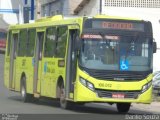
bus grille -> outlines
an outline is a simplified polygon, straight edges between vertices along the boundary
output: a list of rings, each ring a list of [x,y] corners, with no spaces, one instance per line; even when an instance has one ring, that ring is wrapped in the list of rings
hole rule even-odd
[[[96,90],[97,93],[99,97],[113,98],[112,97],[112,95],[115,94],[124,94],[124,98],[127,98],[136,99],[140,93],[140,91],[116,91],[102,90]]]
[[[136,74],[138,75],[121,74],[98,74],[94,73],[96,74],[92,74],[93,77],[99,79],[101,79],[106,80],[104,79],[113,80],[119,80],[117,79],[122,80],[120,79],[127,80],[142,80],[146,78],[146,76],[140,75]]]
[[[122,71],[124,72],[120,71],[110,71],[109,73],[109,71],[93,70],[85,69],[86,72],[91,76],[97,79],[106,80],[112,80],[116,81],[125,80],[132,80],[136,81],[145,79],[151,72],[128,72]]]

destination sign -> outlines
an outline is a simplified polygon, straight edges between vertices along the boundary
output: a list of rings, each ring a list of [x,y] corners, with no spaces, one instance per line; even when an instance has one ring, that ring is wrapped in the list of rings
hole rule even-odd
[[[111,22],[103,22],[102,23],[101,22],[102,28],[106,28],[115,29],[123,29],[132,30],[134,28],[132,23],[125,23]]]
[[[99,20],[93,20],[87,21],[85,25],[86,25],[85,28],[92,28],[99,29],[114,30],[122,30],[135,31],[139,31],[144,32],[144,23],[131,21],[125,21],[119,20],[115,21],[114,19],[114,21],[108,20],[103,20],[97,19]]]

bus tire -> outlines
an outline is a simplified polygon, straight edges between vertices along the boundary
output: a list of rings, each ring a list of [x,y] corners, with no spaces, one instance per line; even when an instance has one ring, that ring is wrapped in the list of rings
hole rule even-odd
[[[117,103],[117,109],[119,113],[127,113],[129,111],[131,104],[132,103]]]
[[[73,105],[72,102],[69,101],[65,99],[65,94],[64,83],[61,83],[60,88],[60,107],[64,109],[71,109],[72,105]]]
[[[23,102],[30,102],[32,97],[30,93],[29,95],[26,90],[26,78],[24,76],[21,81],[21,97]]]

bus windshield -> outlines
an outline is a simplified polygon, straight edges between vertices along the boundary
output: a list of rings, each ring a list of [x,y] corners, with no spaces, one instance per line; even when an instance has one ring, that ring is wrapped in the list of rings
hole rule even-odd
[[[139,34],[139,35],[128,36],[118,35],[109,35],[107,34],[103,36],[101,35],[93,35],[84,34],[82,37],[82,46],[80,52],[80,64],[81,66],[89,69],[102,70],[107,70],[126,71],[148,71],[152,69],[152,61],[151,63],[152,57],[152,53],[150,49],[152,49],[151,44],[151,39],[150,39]]]

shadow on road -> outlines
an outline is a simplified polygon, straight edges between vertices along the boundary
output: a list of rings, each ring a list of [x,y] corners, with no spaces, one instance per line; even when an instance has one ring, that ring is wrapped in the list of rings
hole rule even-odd
[[[125,115],[126,114],[122,114],[118,113],[116,108],[113,104],[113,106],[107,104],[103,105],[105,104],[96,104],[88,103],[90,104],[80,105],[75,104],[70,110],[71,111],[78,113],[84,113],[99,114],[113,114],[117,115],[117,114],[121,115]],[[29,104],[39,105],[44,106],[56,108],[60,108],[60,106],[58,100],[50,99],[46,98],[42,98],[38,100],[36,99],[35,101],[35,99],[31,102]],[[139,110],[133,109],[132,106],[128,114],[132,115],[137,114],[152,114],[154,113]],[[9,97],[8,98],[8,99],[20,102],[22,102],[21,97],[19,96],[11,96]]]
[[[22,100],[20,96],[10,96],[7,98],[15,101],[17,101],[22,102]]]

